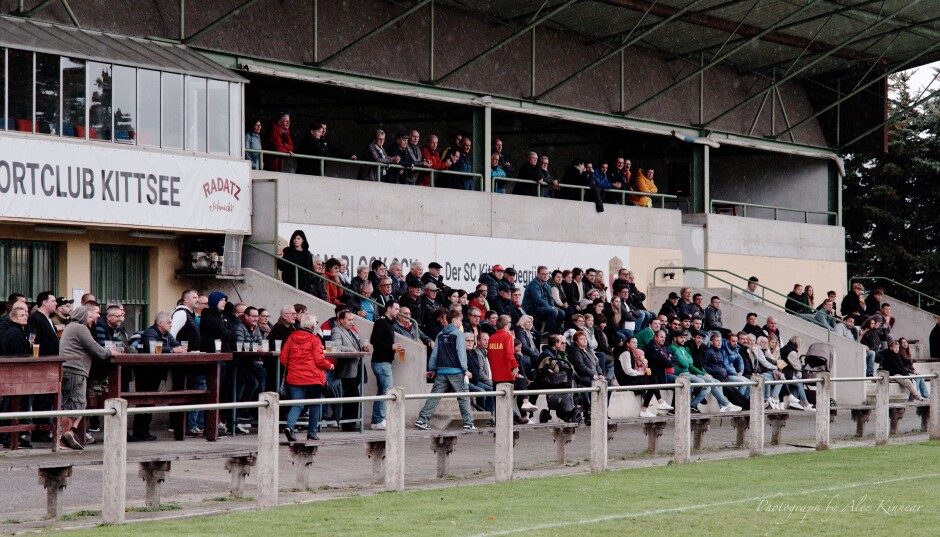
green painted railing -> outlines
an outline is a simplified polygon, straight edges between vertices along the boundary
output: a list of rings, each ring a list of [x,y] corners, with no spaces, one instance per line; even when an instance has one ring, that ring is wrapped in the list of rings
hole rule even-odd
[[[299,273],[306,273],[322,280],[327,284],[332,285],[339,285],[345,292],[357,297],[372,304],[377,318],[384,311],[384,307],[372,298],[363,295],[343,285],[333,281],[321,274],[317,273],[265,250],[255,244],[245,242],[244,246],[252,248],[273,259],[277,268],[278,264],[284,264],[293,267],[295,275],[295,281],[297,285],[297,289],[308,294],[311,293],[299,288]],[[402,316],[412,322],[416,328],[419,335],[425,335],[421,329],[420,323],[410,317]]]
[[[738,297],[739,301],[742,293],[755,294],[747,290],[748,278],[724,269],[704,269],[697,267],[660,267],[654,269],[653,278],[656,282],[657,271],[667,271],[698,272],[725,284],[730,287],[729,302],[734,303],[735,297],[735,290],[740,290]],[[757,285],[760,289],[760,300],[765,303],[778,308],[798,319],[826,329],[827,333],[827,341],[831,341],[832,330],[828,324],[824,324],[796,313],[782,305],[767,298],[767,293],[783,299],[783,305],[789,299],[786,295],[757,282]],[[821,310],[817,310],[816,313],[822,313],[828,322],[842,323],[842,320]],[[744,286],[732,282],[718,276],[715,274],[725,274],[744,282]]]
[[[917,298],[917,308],[924,310],[923,302],[927,301],[930,305],[935,307],[940,304],[940,299],[927,294],[907,285],[890,278],[877,276],[869,277],[857,277],[849,279],[849,290],[850,292],[853,282],[870,281],[880,281],[889,282],[893,285],[911,293]]]
[[[416,166],[413,168],[406,168],[398,164],[387,164],[364,160],[354,160],[319,156],[307,155],[296,153],[288,153],[266,150],[245,149],[245,153],[253,153],[261,155],[273,155],[300,159],[315,160],[319,161],[321,177],[325,175],[325,162],[331,162],[362,166],[374,166],[379,172],[382,168],[391,169],[398,169],[430,174],[430,183],[432,187],[435,186],[435,182],[436,174],[443,174],[464,177],[471,177],[475,179],[480,179],[480,191],[485,190],[483,183],[481,174],[444,170],[440,170]]]
[[[821,215],[838,218],[838,213],[830,211],[819,211],[793,208],[778,206],[723,200],[711,199],[711,213],[717,213],[716,206],[719,205],[727,207],[742,207],[742,217],[747,217],[747,208],[750,207],[760,209],[773,210],[773,220],[778,220],[778,212],[788,212],[803,213],[804,219],[804,223],[808,223],[808,217],[810,214],[817,215]]]

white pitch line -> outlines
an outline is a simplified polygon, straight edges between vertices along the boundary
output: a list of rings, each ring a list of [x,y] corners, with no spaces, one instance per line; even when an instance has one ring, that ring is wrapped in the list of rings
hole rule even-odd
[[[914,476],[902,477],[884,480],[863,482],[804,491],[793,493],[777,493],[735,500],[643,511],[639,512],[618,514],[586,519],[543,524],[533,526],[475,534],[469,537],[492,537],[544,530],[624,519],[650,516],[662,514],[673,513],[752,502],[776,498],[830,492],[862,487],[931,478],[940,477],[940,473],[933,473]]]

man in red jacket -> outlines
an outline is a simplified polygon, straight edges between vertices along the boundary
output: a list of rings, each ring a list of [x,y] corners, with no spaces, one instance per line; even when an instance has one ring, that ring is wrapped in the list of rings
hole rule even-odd
[[[272,125],[268,137],[264,146],[267,150],[290,154],[293,158],[293,144],[290,129],[290,115],[286,113],[281,113],[277,122]],[[284,166],[286,157],[279,155],[265,155],[264,162],[265,169],[280,172],[284,171]]]
[[[514,339],[508,328],[511,324],[511,317],[507,315],[500,315],[496,322],[497,331],[490,337],[488,347],[488,357],[494,386],[499,383],[505,382],[514,384],[514,389],[519,390],[527,389],[528,382],[524,375],[520,373],[517,361],[514,354]],[[521,397],[516,401],[523,413],[534,412],[539,408],[529,402],[528,397]],[[517,423],[528,423],[525,419],[516,417]]]

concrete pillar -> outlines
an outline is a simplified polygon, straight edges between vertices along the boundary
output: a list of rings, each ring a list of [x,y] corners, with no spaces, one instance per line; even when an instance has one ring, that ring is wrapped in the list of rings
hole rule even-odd
[[[690,462],[691,442],[691,426],[690,422],[691,414],[691,404],[690,381],[688,378],[680,377],[675,380],[680,385],[675,390],[674,400],[675,414],[674,422],[675,428],[675,438],[674,451],[676,464],[684,464]]]
[[[497,482],[504,482],[512,479],[513,467],[513,409],[514,399],[512,383],[500,383],[495,386],[495,391],[503,391],[505,395],[495,397],[495,454],[494,458],[495,478]]]
[[[259,395],[259,401],[268,405],[258,408],[258,492],[257,499],[259,508],[264,509],[276,507],[278,502],[279,479],[279,395],[275,392],[264,392]]]
[[[749,437],[749,450],[750,456],[759,456],[764,454],[765,431],[764,420],[764,404],[765,378],[760,375],[753,375],[752,380],[758,384],[750,387],[750,414]]]
[[[384,440],[380,441],[371,441],[366,444],[366,454],[372,461],[372,484],[377,485],[382,484],[384,477],[384,466],[386,449]]]
[[[889,437],[890,422],[889,415],[889,372],[883,370],[875,372],[877,377],[876,386],[875,421],[875,439],[876,445],[884,445],[888,443]]]
[[[392,491],[404,491],[405,461],[405,430],[406,424],[404,390],[399,387],[394,387],[388,390],[387,395],[395,396],[394,400],[386,402],[386,420],[387,424],[386,437],[385,488]]]
[[[940,440],[940,374],[930,380],[929,407],[929,415],[928,431],[930,440]]]
[[[816,450],[825,450],[829,448],[830,442],[830,410],[831,374],[827,372],[823,372],[818,375],[821,380],[816,386],[816,420],[815,424],[816,434]]]
[[[145,483],[146,492],[145,503],[146,507],[160,507],[160,502],[161,486],[171,468],[171,461],[147,461],[139,463],[138,475]]]
[[[600,390],[590,394],[591,400],[591,471],[596,473],[606,471],[608,462],[607,403],[608,386],[606,380],[594,380],[592,385]]]
[[[38,469],[39,483],[46,490],[47,496],[47,516],[51,518],[55,518],[62,515],[62,503],[64,492],[67,486],[72,473],[72,466],[62,466],[64,467],[44,468]]]
[[[114,524],[121,524],[125,523],[127,427],[127,400],[115,398],[105,400],[104,409],[114,411],[114,415],[105,415],[103,421],[104,433],[103,456],[102,508],[102,518],[105,523]]]

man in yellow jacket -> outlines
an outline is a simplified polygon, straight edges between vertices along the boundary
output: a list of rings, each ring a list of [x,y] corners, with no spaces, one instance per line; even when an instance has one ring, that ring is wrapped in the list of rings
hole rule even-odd
[[[658,191],[653,179],[655,169],[649,169],[644,173],[644,169],[638,169],[633,187],[633,191],[648,193],[657,193]],[[651,197],[646,196],[632,195],[628,200],[636,206],[652,207]]]

